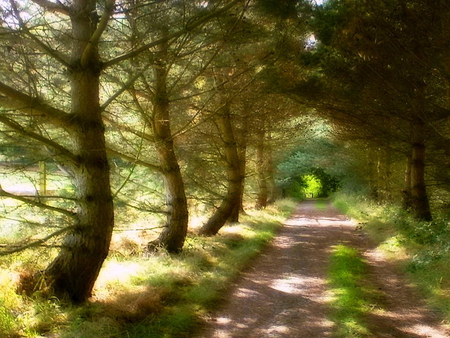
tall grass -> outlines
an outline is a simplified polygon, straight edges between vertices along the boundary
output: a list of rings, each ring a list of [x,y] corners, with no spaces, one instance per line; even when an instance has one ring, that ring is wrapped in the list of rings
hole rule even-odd
[[[220,304],[225,290],[236,276],[271,239],[286,217],[295,206],[295,202],[283,201],[263,211],[250,210],[240,224],[234,224],[224,227],[218,236],[207,238],[189,234],[183,252],[179,255],[172,255],[162,251],[150,254],[143,254],[138,243],[132,244],[133,237],[120,243],[126,243],[126,249],[116,245],[106,262],[97,281],[91,301],[82,306],[73,307],[57,299],[45,299],[37,294],[32,298],[17,293],[16,288],[18,276],[26,271],[19,272],[20,264],[10,265],[11,261],[25,261],[31,258],[24,255],[39,255],[39,252],[25,253],[0,260],[0,337],[39,337],[80,338],[159,337],[190,337],[205,314]]]

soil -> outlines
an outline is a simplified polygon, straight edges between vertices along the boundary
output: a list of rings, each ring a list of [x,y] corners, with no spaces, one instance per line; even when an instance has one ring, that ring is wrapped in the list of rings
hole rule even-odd
[[[366,320],[371,333],[368,337],[393,337],[397,338],[410,337],[426,337],[439,338],[450,337],[450,330],[443,323],[439,315],[428,307],[413,286],[408,284],[398,269],[377,250],[369,239],[357,225],[330,205],[325,209],[315,208],[316,201],[309,200],[300,204],[270,245],[236,281],[229,291],[220,309],[206,318],[204,328],[196,337],[201,338],[253,338],[334,337],[336,331],[335,324],[329,320],[330,308],[329,304],[330,296],[326,283],[327,266],[334,246],[340,244],[351,246],[360,250],[368,264],[371,283],[381,291],[380,304],[375,304],[373,313]]]

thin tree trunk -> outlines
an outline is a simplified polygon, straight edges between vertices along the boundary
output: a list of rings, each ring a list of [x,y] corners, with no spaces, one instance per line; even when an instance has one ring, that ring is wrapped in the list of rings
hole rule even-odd
[[[412,194],[411,175],[412,161],[411,156],[407,156],[406,166],[405,173],[404,187],[402,199],[402,206],[405,211],[410,211],[412,207]]]
[[[90,0],[78,0],[73,2],[71,14],[74,44],[72,51],[71,84],[71,110],[73,117],[73,127],[71,131],[76,154],[79,160],[77,164],[72,167],[78,205],[76,227],[65,238],[59,254],[43,273],[47,286],[51,287],[58,296],[68,295],[73,302],[83,302],[89,297],[104,260],[107,256],[114,223],[113,203],[110,186],[109,167],[106,152],[104,130],[99,101],[99,80],[101,69],[98,52],[96,45],[86,54],[88,43],[96,27],[92,14],[96,9],[96,1]]]
[[[256,163],[257,173],[258,191],[256,205],[256,209],[262,209],[266,207],[268,202],[268,186],[266,176],[265,146],[264,141],[265,133],[263,127],[258,133],[257,154]]]
[[[239,165],[241,178],[241,188],[240,192],[239,201],[229,218],[229,222],[238,223],[239,221],[239,217],[241,213],[245,213],[244,208],[244,193],[246,170],[246,161],[247,143],[248,125],[247,121],[247,117],[244,117],[242,126],[241,126],[239,134],[241,135],[237,148],[239,161]]]
[[[230,113],[230,107],[229,103],[225,103],[215,117],[215,121],[224,144],[224,152],[226,161],[228,189],[225,197],[217,210],[203,226],[198,233],[201,235],[208,236],[212,236],[217,234],[219,230],[223,227],[235,208],[239,205],[242,187],[242,179],[239,159],[237,145],[232,128]]]
[[[155,67],[156,83],[153,116],[153,128],[156,147],[164,180],[166,192],[166,204],[168,208],[168,214],[165,228],[159,237],[157,243],[172,253],[177,253],[181,251],[184,244],[187,233],[188,223],[188,211],[184,183],[181,172],[175,152],[171,129],[170,120],[169,101],[167,91],[167,70],[162,64]]]
[[[450,38],[450,0],[441,0],[440,12],[441,14],[442,35],[442,40],[445,42],[444,47],[444,51],[442,55],[444,55],[444,66],[447,76],[445,77],[446,81],[447,90],[446,95],[447,109],[450,109],[450,81],[448,76],[450,73],[450,47],[447,42]],[[445,140],[444,144],[444,148],[445,154],[447,158],[447,165],[450,169],[450,117],[448,117],[446,123],[446,128],[444,134]]]
[[[266,164],[267,175],[268,195],[268,204],[274,203],[277,197],[276,185],[275,180],[275,171],[273,159],[272,136],[270,129],[269,128],[267,135],[267,140],[265,148]]]
[[[417,219],[428,221],[432,219],[431,215],[425,181],[425,123],[421,118],[416,116],[413,122],[412,150],[411,163],[411,183],[412,213]]]
[[[379,194],[378,194],[380,202],[386,202],[390,200],[391,192],[390,185],[392,172],[391,171],[391,150],[387,147],[381,147],[378,152],[377,179],[378,183],[377,183]]]

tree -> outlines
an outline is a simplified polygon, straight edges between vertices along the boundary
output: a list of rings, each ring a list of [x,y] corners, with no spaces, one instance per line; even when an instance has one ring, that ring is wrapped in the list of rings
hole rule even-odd
[[[238,145],[236,139],[231,117],[231,103],[229,97],[223,92],[221,92],[220,106],[213,116],[213,120],[216,126],[220,138],[223,143],[223,159],[225,164],[227,181],[227,191],[220,205],[214,213],[202,227],[199,231],[199,235],[210,236],[215,235],[225,223],[232,215],[234,210],[240,206],[243,186],[243,179],[240,160],[238,150]]]
[[[40,12],[44,14],[41,18],[40,23],[44,29],[35,28],[24,20],[16,2],[12,1],[7,9],[11,15],[8,19],[11,27],[3,27],[10,34],[17,34],[22,42],[15,48],[17,52],[25,51],[29,60],[36,60],[37,55],[44,55],[47,61],[56,63],[67,69],[70,92],[70,106],[67,113],[63,107],[55,107],[48,102],[52,93],[48,93],[44,87],[46,83],[37,76],[33,77],[35,88],[25,87],[23,83],[14,81],[14,75],[8,80],[5,76],[0,84],[0,92],[4,95],[2,106],[23,112],[36,123],[31,128],[14,119],[13,115],[5,113],[1,115],[0,122],[18,134],[41,143],[62,163],[69,168],[76,190],[77,212],[63,211],[74,219],[73,226],[66,229],[66,234],[60,253],[42,274],[47,286],[51,287],[58,295],[66,294],[75,302],[82,302],[89,296],[103,261],[107,257],[114,220],[112,198],[110,190],[109,171],[99,97],[99,85],[102,66],[98,50],[98,43],[114,7],[113,1],[108,2],[102,11],[101,16],[97,16],[96,1],[79,1],[66,5],[39,0],[31,8],[35,15]],[[63,51],[55,50],[47,40],[46,29],[57,31],[70,28],[70,38]],[[50,128],[56,128],[70,137],[70,144],[62,144],[45,132]],[[54,17],[61,17],[71,20],[60,24]],[[36,112],[42,115],[36,117]]]
[[[100,100],[102,76],[119,68],[123,64],[154,47],[179,37],[236,5],[239,1],[231,1],[222,7],[218,4],[212,8],[207,8],[180,29],[156,40],[141,42],[131,47],[110,49],[107,42],[101,39],[112,25],[110,19],[121,20],[122,6],[111,0],[105,2],[90,0],[77,0],[67,4],[42,0],[36,0],[20,8],[19,2],[12,0],[8,4],[2,3],[5,18],[2,22],[4,66],[5,70],[0,83],[1,105],[4,109],[0,117],[0,122],[12,132],[24,138],[37,142],[70,172],[75,189],[75,195],[72,199],[76,206],[76,212],[29,199],[25,199],[3,191],[3,195],[16,198],[22,202],[59,212],[73,219],[72,225],[53,234],[54,237],[65,233],[59,254],[51,264],[38,276],[40,285],[46,285],[58,295],[68,295],[73,302],[84,302],[89,296],[103,262],[107,255],[114,224],[113,201],[110,184],[110,174],[102,113],[118,97],[142,74],[142,70],[133,75],[124,86],[118,89],[101,104]],[[20,55],[28,68],[14,69],[6,66],[10,51]],[[18,43],[10,44],[14,37]]]
[[[353,132],[373,141],[377,140],[377,147],[386,147],[404,154],[405,158],[413,157],[411,172],[411,211],[420,219],[429,220],[431,216],[426,189],[425,160],[425,152],[428,136],[443,117],[442,110],[437,108],[442,87],[440,81],[431,75],[432,69],[439,64],[440,55],[438,45],[431,43],[430,34],[438,41],[439,31],[432,23],[439,19],[436,2],[427,1],[397,2],[380,0],[376,2],[330,1],[316,12],[318,36],[322,43],[315,56],[320,57],[321,74],[326,74],[327,83],[321,81],[320,74],[308,82],[324,96],[319,109],[327,114],[330,119],[352,127]]]

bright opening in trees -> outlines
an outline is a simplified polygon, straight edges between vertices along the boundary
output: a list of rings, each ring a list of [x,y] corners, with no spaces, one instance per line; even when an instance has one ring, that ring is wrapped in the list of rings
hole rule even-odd
[[[319,179],[314,175],[309,174],[311,175],[305,175],[303,176],[303,180],[305,184],[305,186],[303,189],[304,194],[306,198],[309,198],[322,197],[322,183],[320,179]]]

